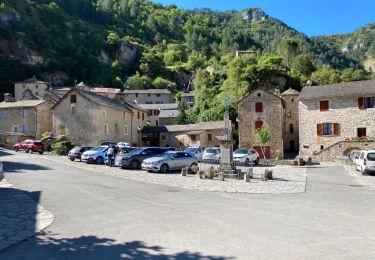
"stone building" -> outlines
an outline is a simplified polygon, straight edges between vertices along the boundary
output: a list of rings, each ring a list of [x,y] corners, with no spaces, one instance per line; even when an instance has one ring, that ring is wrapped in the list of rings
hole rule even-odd
[[[224,136],[225,129],[225,125],[224,121],[213,121],[209,122],[201,122],[196,124],[180,125],[151,126],[142,128],[142,140],[144,145],[157,146],[165,146],[181,148],[185,148],[191,146],[197,146],[216,147],[220,146],[220,138]]]
[[[339,142],[346,141],[374,139],[375,133],[375,80],[367,80],[353,82],[316,86],[307,86],[303,88],[299,97],[299,128],[300,150],[303,155],[313,155],[327,150]]]
[[[171,103],[172,101],[172,96],[170,91],[166,89],[150,89],[146,90],[125,90],[120,94],[116,95],[118,99],[139,104],[164,104]]]
[[[78,88],[73,88],[68,92],[52,107],[53,113],[53,132],[57,135],[64,135],[68,136],[78,144],[94,146],[99,144],[104,141],[109,140],[119,142],[121,141],[130,143],[134,146],[139,146],[141,141],[140,138],[140,131],[147,121],[147,116],[146,111],[134,104],[126,102],[122,102],[100,95]]]
[[[284,113],[283,134],[283,147],[284,151],[292,154],[299,151],[299,120],[298,97],[300,93],[293,89],[290,88],[284,92],[280,96],[284,103],[284,110],[283,115]]]
[[[21,100],[24,91],[28,89],[31,90],[31,91],[33,95],[38,97],[41,99],[44,97],[46,92],[48,92],[49,88],[49,83],[42,81],[38,80],[35,76],[31,78],[23,81],[17,82],[15,84],[15,99],[16,101]]]
[[[160,114],[164,115],[164,114],[168,112],[162,112],[165,111],[176,110],[178,107],[178,103],[169,103],[165,104],[139,104],[139,106],[147,112],[148,124],[152,126],[164,125],[164,124],[160,122]]]
[[[162,125],[172,125],[176,124],[176,117],[181,113],[177,110],[161,110],[159,116],[159,124]]]
[[[55,104],[50,100],[31,100],[13,101],[13,97],[9,94],[6,94],[4,101],[0,103],[0,133],[3,137],[9,135],[20,135],[35,139],[40,139],[43,132],[52,132],[52,113],[50,109]]]
[[[261,144],[256,143],[255,138],[256,130],[263,127],[266,127],[270,129],[271,138],[267,145],[266,144],[265,154],[267,158],[274,158],[276,157],[283,158],[283,140],[284,118],[284,102],[279,96],[271,94],[262,89],[257,89],[238,102],[238,119],[239,141],[239,147],[244,148],[255,148],[259,153]],[[263,157],[261,152],[259,156]]]
[[[189,108],[193,107],[195,103],[195,100],[194,91],[190,92],[185,92],[181,94],[181,101],[183,101],[187,104]]]

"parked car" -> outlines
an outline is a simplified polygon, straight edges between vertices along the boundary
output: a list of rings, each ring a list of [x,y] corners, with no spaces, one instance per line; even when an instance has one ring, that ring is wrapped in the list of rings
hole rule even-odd
[[[108,146],[112,145],[118,147],[117,143],[113,141],[106,141],[104,142],[103,142],[99,145],[104,146]]]
[[[202,160],[205,161],[219,161],[221,157],[220,148],[206,148],[202,156]]]
[[[117,146],[121,149],[126,148],[128,148],[132,146],[128,143],[124,142],[120,142],[118,144],[117,142]]]
[[[143,160],[163,154],[164,152],[168,151],[169,148],[154,147],[150,147],[146,148],[138,148],[134,150],[128,154],[122,156],[121,160],[119,164],[122,168],[139,169],[141,168],[141,163],[142,165]],[[115,164],[116,166],[116,161]]]
[[[165,173],[171,170],[179,170],[188,167],[198,166],[197,162],[198,162],[197,158],[193,154],[185,152],[168,151],[158,156],[149,158],[144,160],[142,164],[142,169],[149,171],[152,171]]]
[[[235,150],[233,154],[233,158],[234,162],[241,163],[247,165],[251,164],[249,163],[259,164],[259,155],[257,151],[253,149],[239,148]]]
[[[106,158],[106,151],[108,150],[109,146],[97,146],[99,147],[92,148],[92,149],[85,152],[84,151],[80,159],[89,163],[103,164]]]
[[[38,152],[40,153],[38,154],[43,154],[45,149],[44,150],[44,146],[41,142],[32,140],[26,140],[13,146],[14,151],[18,152],[19,150],[23,150],[27,152],[27,153]]]
[[[362,150],[358,158],[358,155],[355,161],[356,169],[362,172],[363,174],[368,173],[375,173],[375,150]]]
[[[202,160],[202,158],[204,151],[207,148],[203,146],[192,146],[187,148],[183,151],[186,152],[196,155],[195,156],[198,160],[198,161]]]
[[[75,147],[69,151],[68,156],[68,157],[71,161],[75,161],[73,160],[77,159],[81,161],[81,157],[83,153],[87,151],[92,149],[94,147],[85,147],[77,146]]]

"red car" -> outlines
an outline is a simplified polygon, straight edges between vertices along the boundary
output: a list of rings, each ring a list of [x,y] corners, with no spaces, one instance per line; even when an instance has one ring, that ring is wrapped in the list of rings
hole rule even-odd
[[[15,145],[14,146],[14,151],[25,150],[27,153],[38,152],[41,154],[45,153],[44,152],[44,145],[40,142],[32,140],[26,140],[22,142]]]

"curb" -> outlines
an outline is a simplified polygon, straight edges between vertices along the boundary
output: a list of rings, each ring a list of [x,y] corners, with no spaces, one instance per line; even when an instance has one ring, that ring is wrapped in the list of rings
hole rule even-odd
[[[2,181],[4,179],[3,166],[2,162],[0,160],[0,181]]]

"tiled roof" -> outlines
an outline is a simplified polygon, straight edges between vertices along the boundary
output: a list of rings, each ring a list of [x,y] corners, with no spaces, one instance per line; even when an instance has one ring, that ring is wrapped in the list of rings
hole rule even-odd
[[[121,93],[121,89],[109,88],[104,88],[98,87],[100,88],[91,88],[90,91],[96,93],[115,93],[113,94]]]
[[[307,86],[303,88],[298,99],[302,100],[311,99],[316,99],[330,97],[351,97],[355,96],[356,97],[360,96],[375,95],[375,80],[366,80],[364,81],[358,81],[341,83],[325,85],[315,86]]]
[[[36,107],[46,101],[44,100],[22,100],[24,101],[8,102],[1,102],[0,105],[0,109],[5,108],[10,108],[27,107]]]
[[[289,89],[285,91],[282,93],[280,94],[283,95],[298,95],[301,93],[299,92],[298,91],[291,88],[289,88]]]
[[[27,79],[23,81],[15,82],[16,83],[32,83],[37,84],[35,83],[42,84],[49,84],[46,82],[38,80],[34,75],[32,78]]]
[[[165,104],[139,104],[139,106],[145,110],[170,110],[177,109],[177,108],[179,104],[177,103],[167,103]]]
[[[225,124],[224,121],[211,121],[207,122],[202,122],[195,124],[181,125],[177,125],[155,126],[147,126],[143,127],[142,131],[143,133],[162,132],[189,132],[194,131],[215,130],[220,130],[225,128]]]
[[[180,112],[177,110],[161,110],[159,116],[159,118],[176,118],[179,114]]]
[[[171,92],[169,90],[165,89],[148,89],[146,90],[124,90],[123,93],[126,94],[157,94],[170,94]]]
[[[181,97],[187,97],[194,96],[194,91],[190,92],[185,92],[181,94]]]

